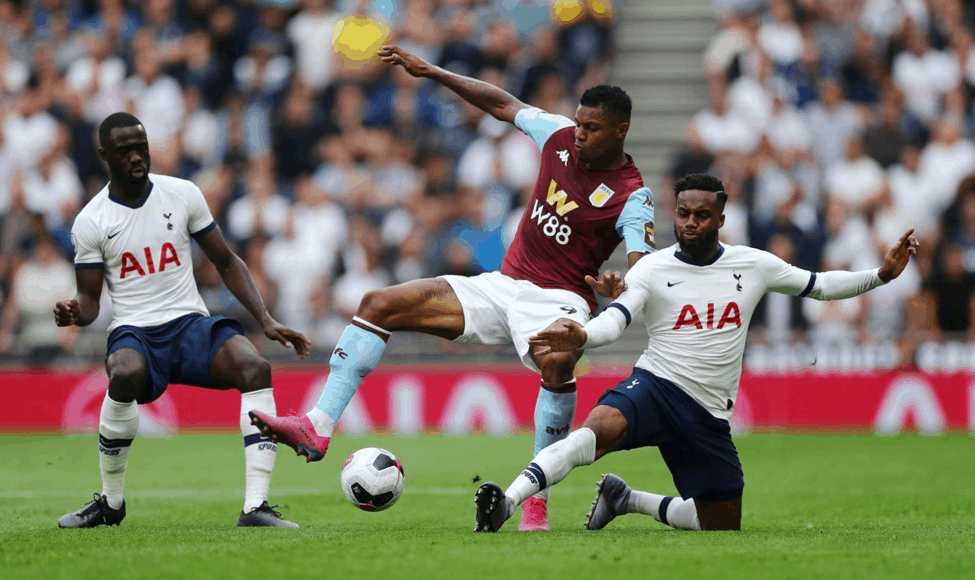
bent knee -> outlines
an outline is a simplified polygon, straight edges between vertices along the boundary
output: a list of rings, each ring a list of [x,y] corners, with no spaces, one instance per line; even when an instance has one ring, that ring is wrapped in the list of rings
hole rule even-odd
[[[148,383],[148,370],[144,361],[139,357],[127,357],[111,360],[108,365],[109,391],[111,398],[119,402],[127,402],[136,400],[146,387]]]
[[[389,291],[385,289],[373,290],[366,293],[361,300],[357,312],[357,316],[371,323],[382,326],[387,322],[387,317],[394,309],[394,300]]]
[[[575,367],[579,357],[575,352],[551,352],[550,353],[536,357],[537,362],[541,371],[543,383],[564,383],[572,380]]]
[[[250,392],[270,388],[271,384],[271,366],[269,362],[262,358],[256,358],[245,363],[241,369],[241,378],[239,390],[242,392]]]

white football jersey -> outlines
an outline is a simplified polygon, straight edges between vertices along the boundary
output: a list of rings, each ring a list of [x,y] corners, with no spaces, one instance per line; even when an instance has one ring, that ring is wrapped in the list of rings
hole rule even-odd
[[[81,211],[72,226],[71,237],[75,252],[75,268],[103,268],[113,307],[113,318],[109,330],[125,325],[143,327],[159,325],[191,313],[209,314],[198,291],[193,273],[190,237],[205,234],[216,226],[200,188],[189,181],[161,175],[149,174],[151,185],[143,198],[135,204],[113,198],[106,185]]]
[[[649,336],[648,348],[635,365],[678,385],[716,417],[724,419],[730,418],[738,390],[747,331],[753,313],[761,298],[769,291],[805,296],[814,288],[816,274],[793,266],[767,252],[743,246],[722,246],[714,260],[707,265],[698,265],[679,252],[679,247],[675,245],[642,258],[630,269],[625,279],[629,289],[615,301],[631,312],[643,311]]]

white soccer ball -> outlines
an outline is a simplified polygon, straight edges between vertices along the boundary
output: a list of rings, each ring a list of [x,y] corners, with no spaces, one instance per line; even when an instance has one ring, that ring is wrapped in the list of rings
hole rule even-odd
[[[365,511],[383,511],[397,502],[404,489],[405,475],[401,462],[389,450],[373,447],[361,449],[350,455],[343,465],[341,473],[341,487],[348,500],[357,507]]]

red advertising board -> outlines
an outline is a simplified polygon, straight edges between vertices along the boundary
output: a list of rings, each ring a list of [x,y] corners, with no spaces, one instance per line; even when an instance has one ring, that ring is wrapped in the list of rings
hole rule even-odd
[[[975,376],[968,374],[820,374],[810,372],[787,374],[744,374],[733,420],[738,430],[872,430],[888,433],[911,430],[935,433],[950,430],[975,432]],[[458,434],[474,430],[500,434],[531,428],[538,387],[538,376],[519,367],[468,366],[460,367],[386,367],[369,375],[339,424],[346,432],[389,431],[408,434],[431,430]],[[3,388],[4,413],[0,414],[0,431],[62,431],[68,433],[95,431],[107,380],[101,371],[36,373],[8,369],[0,372]],[[143,408],[142,432],[237,430],[239,419],[239,394],[172,385],[161,399]],[[293,367],[274,371],[275,395],[279,414],[306,410],[314,404],[327,379],[328,367]],[[579,395],[576,422],[580,423],[602,393],[627,376],[629,369],[596,369],[578,381]]]

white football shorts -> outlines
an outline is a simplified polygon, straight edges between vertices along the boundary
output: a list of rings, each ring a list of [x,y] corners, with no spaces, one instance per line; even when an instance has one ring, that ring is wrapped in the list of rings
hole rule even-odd
[[[499,272],[495,271],[471,277],[448,275],[440,276],[449,283],[462,305],[465,322],[464,333],[455,340],[460,343],[490,345],[513,344],[525,366],[539,373],[541,372],[530,353],[528,339],[561,318],[567,318],[584,325],[590,320],[591,314],[588,304],[580,295],[567,290],[541,288],[530,282],[511,278]]]

